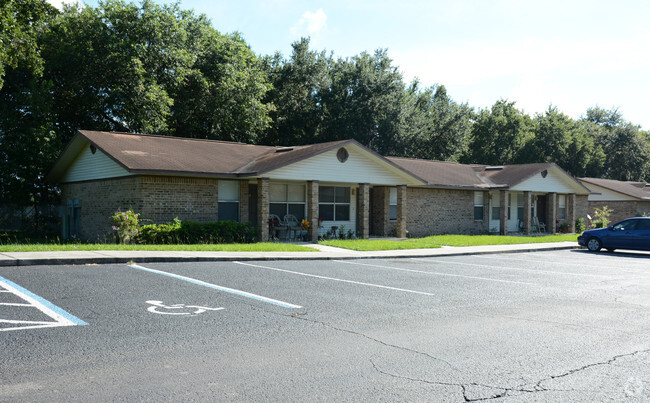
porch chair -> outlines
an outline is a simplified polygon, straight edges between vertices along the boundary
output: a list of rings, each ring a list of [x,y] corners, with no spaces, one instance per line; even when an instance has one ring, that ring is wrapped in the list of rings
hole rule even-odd
[[[541,232],[546,232],[546,227],[545,223],[540,223],[539,219],[536,215],[534,218],[533,216],[533,225],[535,226],[536,230],[536,232],[540,233]]]
[[[279,216],[273,214],[269,214],[269,238],[271,239],[280,238],[280,231],[288,231],[288,227],[285,222],[280,220]]]
[[[291,214],[286,214],[284,217],[284,222],[286,226],[287,224],[288,230],[288,235],[287,239],[291,238],[295,240],[296,239],[299,232],[302,233],[302,228],[301,224],[295,216]],[[293,237],[291,237],[291,233],[293,230]]]

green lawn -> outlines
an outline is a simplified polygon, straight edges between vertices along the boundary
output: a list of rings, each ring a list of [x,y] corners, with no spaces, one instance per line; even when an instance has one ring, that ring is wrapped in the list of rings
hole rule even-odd
[[[535,236],[508,236],[486,235],[471,236],[467,235],[444,235],[421,238],[414,238],[398,241],[376,239],[370,240],[337,240],[319,241],[320,244],[361,251],[437,248],[444,246],[464,246],[510,244],[562,242],[567,241],[576,242],[578,236],[574,234],[563,234],[561,235]],[[245,244],[204,244],[182,245],[134,245],[70,243],[55,242],[28,243],[16,242],[0,243],[0,252],[72,251],[112,250],[157,251],[230,251],[253,252],[269,252],[273,251],[290,252],[317,251],[310,247],[285,243],[272,242]]]
[[[42,243],[22,244],[16,243],[0,244],[0,252],[25,252],[48,251],[84,251],[101,250],[168,251],[229,251],[252,252],[313,252],[317,250],[314,248],[291,244],[266,242],[268,243],[236,244],[204,244],[182,245],[129,245],[107,244],[65,243]]]
[[[488,235],[445,235],[433,236],[422,238],[412,238],[401,241],[381,240],[329,240],[319,242],[320,244],[347,249],[362,251],[437,248],[444,246],[467,246],[492,245],[561,242],[568,241],[577,242],[577,234],[557,234],[559,235],[537,236],[510,236]]]

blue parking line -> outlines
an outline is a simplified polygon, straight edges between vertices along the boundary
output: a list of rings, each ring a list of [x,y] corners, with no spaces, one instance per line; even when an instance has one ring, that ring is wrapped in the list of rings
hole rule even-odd
[[[3,283],[15,289],[22,294],[31,298],[50,310],[72,322],[77,325],[82,326],[88,325],[88,323],[73,315],[69,313],[57,306],[37,295],[15,283],[1,276],[0,277],[0,284]]]

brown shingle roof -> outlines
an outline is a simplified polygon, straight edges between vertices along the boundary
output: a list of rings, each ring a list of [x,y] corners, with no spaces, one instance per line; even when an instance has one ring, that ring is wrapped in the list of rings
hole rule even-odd
[[[511,187],[555,165],[554,163],[533,163],[531,164],[523,164],[507,165],[498,167],[484,166],[480,166],[481,171],[481,175],[497,185],[504,185]]]
[[[643,200],[650,200],[650,190],[644,182],[632,182],[595,178],[579,178],[579,180],[588,186],[591,184],[623,194],[632,197]]]
[[[239,169],[254,160],[267,154],[275,152],[275,147],[252,145],[240,143],[149,135],[142,135],[82,130],[78,133],[131,172],[137,172],[142,173],[155,172],[198,174],[234,174]]]
[[[429,186],[453,187],[458,188],[487,188],[493,185],[490,181],[480,177],[477,173],[473,166],[449,162],[414,159],[395,157],[387,157],[388,160],[426,181]]]

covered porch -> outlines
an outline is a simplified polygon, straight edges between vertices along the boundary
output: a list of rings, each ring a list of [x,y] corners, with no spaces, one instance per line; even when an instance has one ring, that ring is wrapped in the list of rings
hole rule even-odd
[[[489,192],[490,207],[489,212],[489,232],[504,235],[511,233],[520,233],[526,235],[542,232],[553,234],[557,232],[558,225],[564,223],[568,226],[568,232],[575,233],[576,211],[576,193],[568,193],[521,191],[503,190]]]
[[[290,231],[300,231],[301,238],[313,242],[324,236],[354,236],[358,238],[369,239],[373,225],[376,232],[385,230],[390,225],[395,228],[393,235],[402,238],[406,237],[406,216],[407,212],[406,199],[406,185],[389,186],[367,183],[337,183],[314,180],[303,182],[288,182],[273,180],[269,178],[259,178],[254,182],[242,182],[241,191],[241,200],[248,203],[241,203],[240,212],[241,220],[251,222],[257,229],[258,239],[263,242],[269,241],[277,234],[276,229],[280,229],[287,239],[295,237]],[[280,219],[279,227],[274,229],[273,219]],[[309,222],[306,230],[302,224],[303,219]]]

